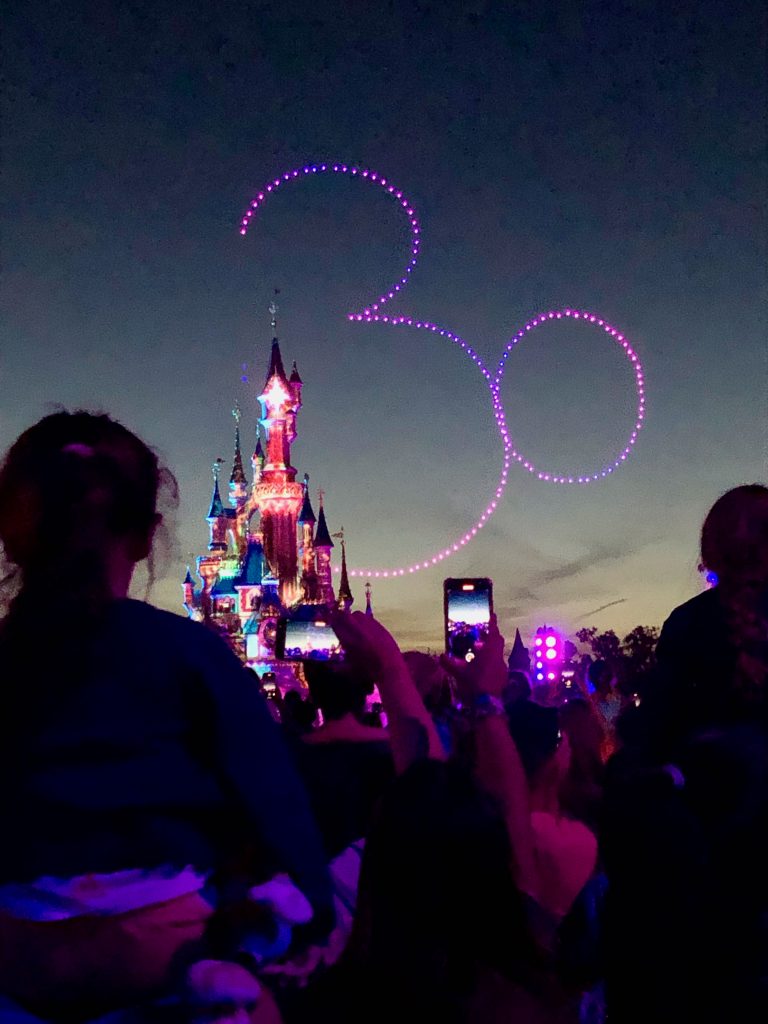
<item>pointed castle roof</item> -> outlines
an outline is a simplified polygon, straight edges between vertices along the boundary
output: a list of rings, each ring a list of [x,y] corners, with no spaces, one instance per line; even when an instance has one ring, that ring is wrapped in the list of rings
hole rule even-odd
[[[264,557],[262,544],[254,538],[250,538],[248,542],[240,573],[235,580],[235,586],[248,586],[261,585],[264,573]]]
[[[523,643],[519,629],[517,629],[512,649],[508,659],[508,666],[510,671],[518,671],[529,672],[531,663],[528,650]]]
[[[305,491],[303,503],[298,522],[304,524],[306,523],[313,524],[317,521],[312,507],[308,489]]]
[[[207,519],[213,519],[225,516],[226,512],[220,494],[218,480],[218,471],[214,475],[214,483],[211,504],[208,512]]]
[[[329,532],[323,507],[321,503],[320,507],[315,538],[315,547],[333,548],[334,545]]]
[[[254,458],[259,459],[264,459],[265,457],[264,451],[261,442],[261,438],[257,431],[257,439],[256,446],[254,452]]]
[[[296,361],[293,361],[292,372],[290,378],[290,383],[302,385],[303,382],[299,374]]]
[[[347,568],[345,543],[343,538],[341,542],[342,552],[342,556],[341,575],[338,590],[338,601],[341,606],[351,606],[354,600],[351,590],[349,581]]]
[[[275,336],[272,341],[272,346],[270,360],[264,387],[266,388],[270,380],[276,375],[282,381],[287,384],[288,380],[286,376],[278,340]]]
[[[241,448],[240,430],[239,426],[240,422],[240,412],[239,405],[236,405],[233,414],[236,423],[235,434],[235,446],[232,472],[230,478],[230,483],[243,484],[247,483],[243,464]]]
[[[191,570],[189,566],[187,566],[186,574],[182,584],[187,585],[194,585],[194,581],[191,574]]]

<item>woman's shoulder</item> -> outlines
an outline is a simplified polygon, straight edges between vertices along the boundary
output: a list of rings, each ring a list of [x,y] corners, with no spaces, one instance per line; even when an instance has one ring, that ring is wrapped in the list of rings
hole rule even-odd
[[[240,662],[222,637],[203,624],[143,601],[127,599],[117,603],[115,614],[116,627],[121,631],[132,633],[147,647],[156,647],[167,652],[169,656],[197,664],[205,664],[209,659],[218,663],[227,662],[240,666]]]
[[[161,608],[142,600],[127,598],[114,603],[116,616],[121,625],[136,625],[154,632],[161,632],[186,638],[197,636],[215,636],[212,631],[203,625],[177,613]]]
[[[704,674],[726,671],[732,655],[726,618],[717,587],[701,593],[673,610],[663,625],[656,650],[657,658],[665,689],[681,687],[686,688],[692,683],[698,687]]]
[[[705,622],[709,624],[719,622],[722,616],[722,609],[716,588],[711,588],[697,595],[675,608],[666,619],[662,629],[662,638],[666,635],[679,633],[694,629],[700,629]]]

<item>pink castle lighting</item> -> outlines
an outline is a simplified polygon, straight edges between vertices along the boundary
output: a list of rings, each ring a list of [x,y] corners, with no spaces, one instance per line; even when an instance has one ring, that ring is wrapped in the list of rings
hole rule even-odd
[[[253,217],[272,193],[285,184],[320,174],[339,174],[366,181],[379,187],[397,203],[408,217],[411,237],[409,258],[401,278],[363,309],[346,313],[349,321],[406,327],[428,331],[446,339],[460,348],[481,373],[489,389],[493,411],[503,449],[501,472],[490,500],[474,524],[453,542],[422,559],[405,566],[385,569],[354,568],[349,571],[350,577],[397,578],[436,566],[459,551],[477,535],[497,509],[506,487],[510,465],[515,462],[544,482],[563,484],[588,484],[608,477],[626,461],[635,444],[645,418],[645,396],[643,368],[635,350],[623,334],[596,314],[568,309],[550,311],[536,316],[522,327],[505,346],[494,378],[481,358],[468,343],[449,330],[431,322],[404,315],[383,315],[378,311],[406,287],[419,258],[421,227],[413,205],[401,189],[377,172],[346,163],[330,162],[305,165],[283,173],[266,184],[251,202],[240,221],[240,234],[246,236]],[[525,335],[539,325],[564,318],[583,320],[602,328],[625,353],[634,371],[637,396],[636,421],[624,448],[596,471],[559,475],[539,469],[514,446],[506,421],[500,389],[508,357]]]

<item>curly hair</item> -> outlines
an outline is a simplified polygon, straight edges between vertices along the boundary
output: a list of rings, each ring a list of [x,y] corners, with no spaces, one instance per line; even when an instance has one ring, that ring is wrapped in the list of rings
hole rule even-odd
[[[765,604],[768,593],[768,488],[757,483],[733,488],[718,499],[704,521],[701,537],[701,558],[706,569],[717,574],[718,592],[725,611],[729,639],[736,656],[735,689],[747,702],[764,699],[768,669],[764,653],[768,638],[768,609]]]

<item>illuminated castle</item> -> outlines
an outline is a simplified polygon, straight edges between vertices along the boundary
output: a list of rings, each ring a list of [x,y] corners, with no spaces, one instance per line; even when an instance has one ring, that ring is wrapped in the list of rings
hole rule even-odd
[[[239,408],[235,408],[235,445],[227,506],[222,499],[219,478],[223,459],[213,465],[213,493],[207,517],[210,536],[207,553],[196,559],[198,583],[189,569],[183,583],[184,606],[191,618],[209,623],[226,637],[235,651],[247,664],[267,666],[275,660],[274,645],[277,619],[282,613],[309,620],[323,617],[331,607],[349,608],[353,602],[348,579],[343,531],[333,535],[341,540],[342,563],[338,592],[334,593],[331,554],[334,544],[326,522],[321,490],[317,518],[312,507],[307,474],[301,483],[296,481],[297,470],[291,465],[291,446],[297,435],[295,418],[302,405],[302,381],[294,361],[291,376],[286,375],[278,340],[275,335],[264,388],[258,398],[261,407],[252,459],[252,483],[248,483],[242,458]],[[276,306],[271,304],[272,326],[276,330]]]

